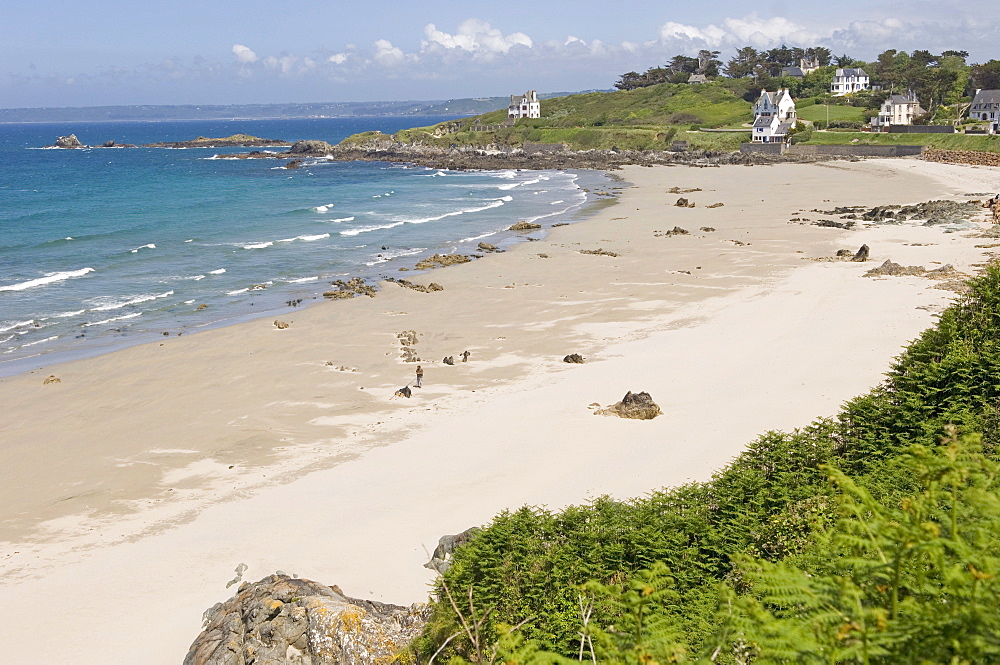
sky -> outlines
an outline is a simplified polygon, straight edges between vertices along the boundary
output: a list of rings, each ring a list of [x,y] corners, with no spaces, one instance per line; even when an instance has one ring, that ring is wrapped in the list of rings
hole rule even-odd
[[[820,2],[714,0],[710,2],[627,0],[444,1],[438,0],[174,0],[153,3],[131,0],[10,0],[0,4],[0,23],[6,27],[0,45],[0,108],[167,104],[233,104],[441,99],[501,96],[533,89],[545,92],[610,89],[621,73],[662,65],[676,54],[695,55],[699,49],[720,50],[724,62],[740,47],[819,46],[866,61],[887,49],[966,50],[972,63],[1000,58],[1000,13],[994,0],[847,0]]]

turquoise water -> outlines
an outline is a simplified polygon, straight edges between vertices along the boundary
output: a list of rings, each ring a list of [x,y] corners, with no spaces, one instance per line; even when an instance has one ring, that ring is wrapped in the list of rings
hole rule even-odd
[[[504,246],[517,240],[506,228],[520,219],[535,220],[545,226],[579,217],[588,199],[584,189],[605,185],[601,173],[555,171],[454,172],[382,163],[330,163],[311,161],[301,170],[284,170],[278,160],[215,160],[217,149],[39,149],[72,132],[84,143],[99,145],[108,140],[138,144],[244,133],[283,140],[317,138],[335,142],[355,132],[377,129],[387,132],[443,120],[435,117],[389,118],[0,125],[0,375],[19,372],[53,362],[100,353],[161,336],[289,311],[288,301],[315,302],[333,279],[407,275],[398,269],[436,252],[473,252],[481,240]]]

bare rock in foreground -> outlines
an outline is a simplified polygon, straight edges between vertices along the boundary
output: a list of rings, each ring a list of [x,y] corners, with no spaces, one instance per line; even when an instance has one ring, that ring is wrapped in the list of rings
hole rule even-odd
[[[349,598],[338,589],[304,579],[295,579],[277,573],[252,584],[244,584],[236,595],[225,602],[217,604],[205,613],[205,628],[192,644],[183,665],[285,665],[293,663],[328,665],[391,663],[409,642],[420,634],[429,616],[429,607],[423,603],[405,607]]]
[[[662,414],[660,407],[655,403],[647,392],[634,393],[629,390],[622,400],[605,408],[595,410],[595,414],[617,416],[623,418],[649,420]]]

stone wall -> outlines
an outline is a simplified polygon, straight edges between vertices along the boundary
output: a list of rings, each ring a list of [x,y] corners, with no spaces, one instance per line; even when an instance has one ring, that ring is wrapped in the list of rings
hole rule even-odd
[[[914,145],[813,145],[795,144],[788,147],[788,154],[821,156],[870,157],[898,157],[918,155],[922,153],[924,146]]]
[[[929,161],[975,165],[990,166],[1000,166],[1000,153],[993,152],[958,150],[948,150],[932,148],[928,148],[923,154],[923,159]]]
[[[909,133],[913,134],[920,133],[924,134],[929,133],[943,133],[950,134],[955,133],[955,128],[951,125],[890,125],[888,129],[889,133]]]
[[[568,149],[567,145],[560,143],[531,143],[525,142],[523,145],[523,152],[526,154],[536,154],[545,153],[549,154],[562,152]]]
[[[744,154],[758,154],[781,155],[786,152],[788,145],[784,143],[762,143],[751,142],[747,143],[741,143],[740,152]]]

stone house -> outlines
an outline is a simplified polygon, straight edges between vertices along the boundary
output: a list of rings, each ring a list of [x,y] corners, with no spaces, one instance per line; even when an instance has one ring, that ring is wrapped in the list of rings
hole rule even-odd
[[[687,82],[687,83],[692,84],[701,84],[707,82],[707,76],[703,74],[691,74]]]
[[[768,143],[783,142],[787,139],[788,132],[795,125],[796,119],[795,103],[787,89],[780,89],[775,92],[762,91],[761,95],[753,107],[754,115],[754,121],[752,129],[752,142]]]
[[[508,108],[508,119],[531,118],[540,118],[540,104],[535,90],[531,90],[522,95],[511,95],[511,102]]]
[[[870,78],[864,70],[860,68],[837,68],[831,84],[831,93],[838,96],[869,89],[871,87]]]
[[[988,90],[978,89],[969,109],[969,115],[970,119],[977,120],[989,124],[989,131],[992,135],[1000,133],[1000,90]]]
[[[910,92],[906,95],[893,94],[889,96],[882,105],[877,116],[872,118],[871,123],[872,129],[878,131],[888,129],[889,125],[912,125],[914,117],[922,115],[926,112],[920,105],[915,93]]]
[[[819,69],[819,62],[817,58],[809,59],[801,58],[798,66],[794,66],[782,67],[780,76],[801,79],[806,75]]]

